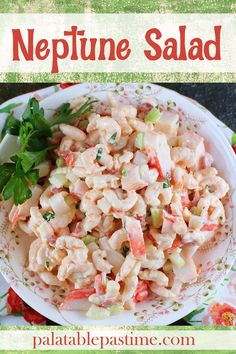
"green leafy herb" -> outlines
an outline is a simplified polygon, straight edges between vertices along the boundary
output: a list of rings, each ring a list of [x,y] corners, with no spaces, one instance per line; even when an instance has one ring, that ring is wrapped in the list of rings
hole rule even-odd
[[[39,171],[37,170],[31,170],[26,173],[26,177],[32,184],[33,185],[37,184],[37,183],[39,179]]]
[[[122,176],[126,177],[127,176],[127,172],[125,168],[123,169],[122,170]]]
[[[50,266],[50,265],[49,261],[46,261],[45,264],[46,268],[49,268]]]
[[[52,211],[47,211],[43,216],[43,218],[47,221],[49,221],[55,218],[55,213]]]
[[[98,148],[98,151],[96,156],[96,160],[99,161],[101,158],[103,149],[101,148],[102,147]]]
[[[2,195],[4,200],[9,200],[12,196],[14,200],[14,204],[17,205],[21,204],[32,196],[32,193],[28,185],[28,183],[23,170],[20,159],[18,159],[17,163],[14,165],[10,167],[11,172],[13,169],[13,173],[11,174],[10,178],[3,188]]]
[[[14,103],[10,104],[6,106],[1,109],[0,108],[0,113],[9,113],[15,108],[22,105],[22,103]]]
[[[130,249],[128,248],[130,247],[124,246],[121,252],[124,257],[126,257]]]
[[[15,118],[12,113],[11,113],[6,120],[3,128],[1,134],[1,138],[2,140],[7,133],[8,133],[12,135],[18,136],[19,135],[20,125],[21,124],[20,121]]]
[[[164,189],[172,187],[171,186],[170,180],[167,176],[165,183],[164,181],[163,186]]]
[[[112,135],[109,139],[109,143],[113,145],[117,144],[116,138],[117,136],[117,132],[116,132],[113,134]]]
[[[14,164],[12,163],[4,163],[4,164],[0,166],[0,193],[2,192],[5,186],[14,172],[15,168]]]
[[[73,114],[69,102],[63,105],[56,116],[50,124],[46,119],[43,108],[40,108],[39,103],[35,98],[31,98],[28,103],[26,108],[22,115],[22,121],[18,121],[11,113],[5,123],[1,134],[2,138],[8,132],[19,137],[20,145],[20,152],[10,158],[13,163],[6,163],[0,166],[0,192],[4,200],[8,200],[13,196],[14,204],[18,205],[23,203],[32,196],[32,193],[29,184],[35,185],[38,181],[39,177],[39,172],[36,168],[40,163],[46,159],[48,150],[54,148],[54,145],[49,146],[48,138],[52,136],[52,131],[51,127],[56,124],[65,123],[70,124],[81,115],[85,114],[93,109],[92,104],[97,101],[89,99]],[[12,104],[3,108],[0,113],[9,112],[21,104]],[[54,212],[47,212],[44,216],[49,220],[55,217]],[[102,148],[98,149],[97,160],[101,159]]]
[[[29,151],[20,152],[18,156],[22,159],[22,166],[25,172],[28,172],[31,168],[36,166],[40,164],[41,162],[45,160],[48,152],[48,149],[43,149],[45,150],[33,152]]]
[[[57,114],[50,123],[51,127],[55,125],[62,124],[62,123],[71,124],[78,118],[83,115],[91,111],[92,111],[93,107],[92,104],[96,102],[97,102],[97,100],[93,100],[89,98],[84,104],[80,106],[80,107],[76,112],[72,113],[72,108],[71,108],[69,103],[66,103],[62,105]]]

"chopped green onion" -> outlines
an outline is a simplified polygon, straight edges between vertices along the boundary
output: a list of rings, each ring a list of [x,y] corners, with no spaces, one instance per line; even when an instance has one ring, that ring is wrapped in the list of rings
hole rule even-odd
[[[55,213],[52,211],[47,211],[43,216],[43,218],[47,221],[49,221],[55,218]]]
[[[92,304],[86,314],[86,316],[90,318],[95,320],[99,320],[104,319],[110,316],[110,313],[108,309],[94,305],[95,304]]]
[[[101,148],[99,148],[96,156],[96,160],[99,161],[101,158],[103,149]]]
[[[155,208],[151,208],[151,214],[152,226],[155,228],[160,228],[162,226],[163,220],[163,210],[161,209]]]
[[[158,108],[154,107],[147,115],[145,118],[146,123],[148,121],[152,123],[156,123],[156,122],[160,117],[161,116],[160,112]]]
[[[86,235],[88,236],[84,236],[82,239],[82,240],[86,246],[91,243],[93,242],[97,243],[97,239],[96,237],[91,235]]]
[[[113,134],[112,135],[109,139],[109,143],[113,145],[117,144],[116,138],[117,136],[117,132],[116,132]]]
[[[126,257],[130,249],[128,248],[130,247],[124,246],[121,252],[124,257]]]
[[[181,269],[185,265],[185,261],[184,260],[181,256],[180,254],[180,250],[179,249],[175,249],[169,256],[169,258],[173,265],[174,264],[177,268]]]
[[[232,145],[236,145],[236,133],[233,133],[231,140],[232,144]]]
[[[60,157],[59,156],[56,160],[56,166],[59,168],[64,166],[64,160]]]
[[[135,140],[135,144],[134,144],[136,148],[141,149],[143,148],[144,142],[144,133],[138,133]]]
[[[171,186],[171,184],[169,178],[167,177],[165,182],[163,183],[163,187],[164,189],[172,187]]]
[[[45,264],[46,268],[49,268],[50,265],[49,261],[46,261]]]
[[[125,168],[123,169],[122,170],[122,176],[126,177],[127,176],[127,172]]]

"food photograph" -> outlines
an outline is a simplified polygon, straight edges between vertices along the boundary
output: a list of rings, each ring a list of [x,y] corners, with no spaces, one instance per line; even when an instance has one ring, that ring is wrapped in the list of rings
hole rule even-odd
[[[209,326],[236,326],[236,216],[235,212],[236,132],[236,84],[164,83],[129,83],[62,83],[58,84],[2,83],[0,87],[0,261],[0,323],[7,326],[44,325],[85,326],[130,325],[153,326],[180,325]]]

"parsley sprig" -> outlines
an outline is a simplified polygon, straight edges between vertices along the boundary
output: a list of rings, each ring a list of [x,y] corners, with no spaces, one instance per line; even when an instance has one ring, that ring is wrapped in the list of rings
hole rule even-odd
[[[49,150],[54,148],[54,145],[49,145],[49,139],[52,135],[52,127],[61,123],[72,124],[78,118],[86,113],[90,112],[93,108],[92,104],[97,101],[89,99],[82,105],[81,105],[77,111],[73,113],[69,103],[63,104],[54,118],[49,122],[45,117],[43,108],[39,108],[39,103],[35,98],[31,98],[24,112],[23,112],[21,121],[15,118],[11,110],[19,105],[18,104],[7,106],[4,111],[9,113],[1,133],[2,138],[8,133],[19,137],[20,149],[18,153],[10,158],[11,161],[0,165],[0,193],[5,201],[13,198],[15,206],[23,203],[32,196],[30,185],[34,185],[38,182],[39,174],[36,168],[40,163],[46,159]]]

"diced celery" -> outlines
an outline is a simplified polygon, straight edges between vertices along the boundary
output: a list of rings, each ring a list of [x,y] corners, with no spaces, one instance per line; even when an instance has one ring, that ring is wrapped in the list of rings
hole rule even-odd
[[[176,250],[172,250],[174,251],[169,255],[169,258],[172,263],[173,264],[178,268],[182,268],[185,264],[185,262],[183,258],[181,256],[179,251],[181,250],[177,249]]]
[[[59,168],[64,166],[64,160],[60,157],[59,156],[56,160],[56,166]]]
[[[86,235],[88,236],[84,236],[82,239],[82,240],[86,246],[91,243],[93,242],[97,242],[97,238],[96,237],[91,235]]]
[[[154,107],[147,115],[145,118],[146,123],[148,121],[152,123],[156,123],[156,121],[160,118],[161,114],[158,108]]]
[[[67,179],[65,175],[63,174],[58,174],[51,176],[49,179],[50,183],[57,188],[60,188],[64,186],[64,185],[67,181]]]
[[[122,304],[113,304],[109,309],[109,310],[112,316],[113,315],[117,315],[123,312],[124,310],[124,308]]]
[[[106,318],[110,316],[110,313],[108,309],[96,306],[97,305],[92,304],[86,314],[86,316],[92,319],[97,320],[101,320]]]
[[[138,133],[135,140],[135,144],[134,144],[136,148],[141,149],[143,148],[144,140],[144,133],[140,133],[142,132]]]
[[[155,228],[160,228],[162,226],[163,220],[163,210],[161,209],[155,208],[151,208],[151,212],[152,226]]]

